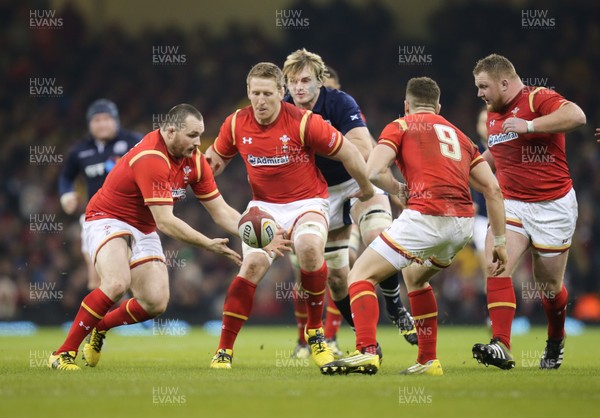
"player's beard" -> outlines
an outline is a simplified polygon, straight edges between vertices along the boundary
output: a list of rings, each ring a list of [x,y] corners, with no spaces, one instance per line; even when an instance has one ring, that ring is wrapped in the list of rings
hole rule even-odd
[[[488,112],[498,112],[498,108],[497,110],[496,107],[493,101],[486,101],[484,100],[485,105]]]
[[[186,158],[190,158],[193,154],[193,153],[196,148],[197,147],[192,147],[190,148],[186,148],[182,154],[183,154],[182,157]]]

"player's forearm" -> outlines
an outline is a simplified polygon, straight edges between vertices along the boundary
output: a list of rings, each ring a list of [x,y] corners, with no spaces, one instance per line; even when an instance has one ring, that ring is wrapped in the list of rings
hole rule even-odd
[[[402,185],[393,175],[389,167],[383,167],[379,169],[371,169],[369,172],[369,179],[372,184],[390,194],[394,196],[398,196],[403,189]]]
[[[216,198],[206,201],[201,201],[201,202],[215,223],[229,233],[236,236],[238,235],[238,224],[241,217],[239,212],[227,204],[222,196],[217,196]]]
[[[367,171],[368,177],[372,184],[394,196],[399,196],[402,189],[402,185],[396,179],[393,175],[390,169],[395,153],[392,152],[391,149],[385,146],[378,145],[371,154],[367,163]]]
[[[505,236],[506,230],[506,223],[504,201],[500,188],[496,185],[485,188],[483,191],[486,203],[491,232],[494,237],[500,237]]]
[[[550,133],[565,132],[570,131],[586,124],[586,116],[582,109],[574,103],[568,103],[563,106],[552,113],[536,118],[532,121],[534,132]]]
[[[224,230],[230,234],[237,236],[239,235],[238,228],[239,221],[241,216],[238,211],[230,207],[227,208],[230,208],[225,210],[212,217],[217,225],[224,229]]]
[[[350,154],[349,158],[344,159],[342,162],[346,170],[356,181],[361,189],[370,187],[370,183],[367,174],[367,168],[366,163],[363,157],[358,153]]]
[[[349,131],[345,136],[358,150],[365,160],[366,162],[373,148],[373,139],[370,134],[366,127],[357,127]]]
[[[174,239],[199,247],[206,248],[211,243],[211,239],[196,230],[180,219],[174,216],[169,216],[164,219],[156,220],[157,225],[157,229]]]

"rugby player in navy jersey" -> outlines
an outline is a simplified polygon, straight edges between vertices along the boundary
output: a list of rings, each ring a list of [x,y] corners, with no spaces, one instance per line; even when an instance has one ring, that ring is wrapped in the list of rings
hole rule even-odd
[[[329,191],[330,217],[328,239],[325,249],[325,256],[329,271],[328,284],[328,306],[326,311],[325,334],[329,346],[339,357],[343,354],[337,346],[335,339],[342,315],[351,326],[353,325],[348,294],[347,275],[349,271],[348,243],[353,219],[359,226],[363,241],[367,247],[392,221],[391,210],[388,197],[381,191],[368,201],[362,202],[352,198],[359,191],[359,187],[340,163],[317,156],[316,163],[327,182]],[[283,67],[288,93],[283,100],[320,115],[354,144],[366,159],[373,147],[373,139],[364,121],[359,107],[354,99],[343,91],[324,87],[323,83],[328,75],[326,67],[321,57],[304,49],[300,49],[288,55]],[[417,338],[412,317],[402,305],[397,276],[395,275],[380,284],[384,293],[388,317],[398,326],[402,334],[410,344],[417,344]],[[299,331],[299,341],[294,353],[295,357],[305,357],[308,353],[303,336],[304,323],[307,319],[300,300],[295,302],[295,314]],[[298,268],[292,256],[292,263],[296,271]]]
[[[60,202],[63,209],[67,214],[74,214],[79,210],[85,208],[88,199],[92,197],[101,187],[107,175],[117,162],[125,153],[142,139],[142,134],[121,129],[119,118],[118,108],[112,101],[105,99],[98,99],[88,107],[86,115],[89,133],[72,147],[69,152],[59,177],[59,186]],[[82,231],[82,250],[87,268],[89,291],[99,286],[99,278],[89,257]],[[81,175],[85,180],[87,197],[85,202],[80,201],[80,194],[75,191],[75,181]]]

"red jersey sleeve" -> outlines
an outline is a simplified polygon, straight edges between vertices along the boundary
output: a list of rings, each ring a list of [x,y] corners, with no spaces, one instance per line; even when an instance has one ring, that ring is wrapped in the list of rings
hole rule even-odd
[[[470,141],[472,146],[471,151],[471,157],[470,170],[471,170],[476,166],[481,163],[485,161],[476,145],[471,141]]]
[[[209,201],[221,195],[218,189],[211,169],[204,155],[198,152],[195,158],[197,177],[191,187],[196,197],[201,201]]]
[[[236,144],[235,130],[239,109],[235,113],[227,117],[220,128],[219,134],[214,143],[213,148],[218,155],[225,159],[229,159],[235,156],[238,151]]]
[[[173,205],[173,200],[171,186],[169,179],[170,175],[170,163],[168,157],[161,152],[156,150],[148,150],[140,153],[130,160],[129,164],[131,168],[134,180],[138,187],[144,200],[144,205],[148,206],[153,205]]]
[[[393,149],[396,154],[398,154],[400,147],[400,143],[403,136],[407,127],[407,125],[405,121],[401,119],[398,119],[386,125],[379,137],[378,144],[385,145]]]
[[[570,103],[563,96],[551,89],[543,87],[538,87],[530,93],[529,98],[530,110],[544,115],[552,113],[565,104]]]
[[[325,121],[320,115],[307,111],[303,116],[300,125],[300,138],[302,143],[310,147],[320,154],[327,156],[333,156],[338,152],[342,145],[344,138],[342,134],[336,129]]]

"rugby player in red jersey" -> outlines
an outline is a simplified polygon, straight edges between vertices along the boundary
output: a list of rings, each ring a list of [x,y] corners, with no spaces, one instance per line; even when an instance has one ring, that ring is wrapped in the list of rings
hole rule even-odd
[[[376,328],[379,316],[379,308],[374,286],[395,272],[401,270],[406,284],[418,338],[418,355],[416,363],[401,373],[410,374],[443,375],[443,370],[436,353],[437,337],[437,303],[429,281],[439,270],[449,266],[455,256],[469,241],[473,233],[474,210],[469,189],[470,185],[485,195],[492,232],[497,241],[489,260],[490,275],[502,274],[507,256],[504,244],[505,224],[503,200],[497,180],[473,143],[462,132],[440,115],[440,91],[436,81],[426,77],[409,79],[406,90],[405,109],[406,116],[398,119],[387,125],[381,133],[378,144],[370,154],[367,165],[370,178],[374,185],[393,195],[407,196],[407,207],[393,223],[375,239],[356,261],[348,276],[349,291],[356,332],[356,351],[349,356],[320,367],[323,374],[376,373],[380,366],[380,358],[377,354]],[[395,161],[407,183],[396,181],[389,168]]]
[[[150,132],[133,148],[123,156],[109,174],[104,184],[88,203],[84,225],[91,259],[101,280],[100,286],[88,294],[83,300],[64,343],[50,356],[48,366],[60,370],[80,370],[75,361],[79,345],[90,332],[90,338],[83,350],[87,365],[95,366],[99,360],[101,347],[107,330],[116,326],[141,322],[156,317],[165,311],[169,297],[168,274],[157,229],[173,238],[224,256],[240,265],[240,256],[227,246],[228,239],[218,238],[210,239],[173,215],[173,202],[185,197],[188,185],[216,223],[229,233],[237,235],[237,224],[241,215],[225,202],[218,190],[210,166],[198,148],[204,128],[202,115],[192,105],[180,104],[171,109],[160,129]],[[135,295],[107,314],[112,305],[129,289]]]
[[[261,206],[271,213],[279,225],[288,232],[301,269],[301,280],[307,311],[306,336],[314,361],[320,366],[333,360],[331,349],[327,346],[322,327],[322,316],[327,277],[327,266],[324,259],[324,248],[327,237],[329,216],[327,183],[315,163],[315,153],[343,162],[345,168],[360,186],[356,196],[366,200],[373,196],[373,188],[366,176],[366,163],[357,148],[338,131],[317,115],[284,102],[284,79],[281,70],[273,63],[259,63],[250,70],[247,79],[247,92],[251,105],[235,112],[226,119],[213,146],[207,150],[207,157],[216,174],[220,173],[228,162],[239,152],[246,166],[254,198],[247,207]],[[242,268],[228,289],[223,312],[223,323],[219,345],[211,364],[212,368],[231,368],[234,342],[241,328],[250,315],[256,287],[272,263],[272,258],[265,250],[252,248],[244,244]]]
[[[475,344],[472,350],[474,358],[486,365],[493,365],[502,369],[512,369],[515,363],[510,352],[511,345],[510,334],[516,308],[516,300],[511,276],[523,254],[530,249],[533,261],[533,276],[548,322],[548,339],[540,363],[541,369],[558,369],[563,361],[565,338],[564,327],[568,294],[563,282],[569,250],[578,215],[577,202],[566,159],[565,132],[575,129],[585,124],[586,118],[581,108],[549,88],[524,85],[511,62],[501,55],[493,54],[478,61],[473,71],[478,96],[486,102],[488,112],[487,116],[488,150],[482,155],[495,170],[505,201],[507,225],[506,244],[508,252],[507,276],[487,278],[487,298],[489,314],[492,324],[492,339],[489,344]],[[488,232],[486,248],[489,253],[493,239]]]

